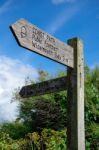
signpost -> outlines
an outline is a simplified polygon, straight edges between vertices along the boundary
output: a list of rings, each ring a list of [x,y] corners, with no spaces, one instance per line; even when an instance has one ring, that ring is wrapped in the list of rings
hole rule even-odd
[[[59,78],[51,80],[46,81],[39,83],[26,86],[25,86],[21,89],[20,93],[19,93],[21,97],[25,98],[33,96],[37,96],[51,93],[58,92],[64,90],[68,89],[67,88],[67,81],[66,83],[67,77],[62,77],[60,78]]]
[[[60,41],[48,34],[44,32],[35,26],[23,19],[21,19],[11,26],[11,28],[20,46],[21,46],[35,52],[51,59],[68,66],[73,68],[73,48],[70,46]]]
[[[68,45],[62,42],[48,34],[44,32],[35,26],[23,19],[21,19],[11,26],[11,29],[14,34],[17,41],[18,41],[19,45],[32,51],[49,58],[62,64],[67,66],[67,77],[64,77],[47,81],[44,81],[44,82],[26,86],[21,89],[20,94],[24,98],[32,96],[36,96],[46,94],[63,90],[67,90],[68,105],[67,107],[68,113],[67,115],[68,119],[67,124],[68,122],[67,129],[67,139],[68,143],[67,146],[68,150],[85,150],[85,141],[84,120],[84,63],[83,48],[83,44],[81,40],[77,38],[75,38],[68,40]]]
[[[73,38],[73,39],[68,40],[68,44],[70,44],[74,49],[74,68],[72,69],[68,67],[67,73],[68,79],[68,87],[67,92],[68,96],[67,99],[68,97],[67,103],[68,101],[68,108],[67,106],[68,112],[68,116],[67,114],[68,120],[67,134],[68,142],[68,149],[71,150],[85,150],[85,144],[84,121],[84,63],[83,48],[83,44],[81,40],[77,38]]]

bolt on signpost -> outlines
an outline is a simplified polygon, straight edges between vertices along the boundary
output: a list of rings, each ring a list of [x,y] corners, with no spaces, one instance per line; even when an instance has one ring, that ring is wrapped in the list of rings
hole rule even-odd
[[[64,90],[67,90],[68,106],[67,105],[68,115],[68,119],[67,124],[68,122],[67,129],[67,144],[68,150],[85,150],[85,145],[84,124],[84,65],[83,48],[83,44],[81,40],[77,38],[75,38],[68,40],[68,44],[66,44],[57,39],[45,32],[40,29],[34,25],[23,19],[21,19],[15,23],[10,27],[17,41],[20,46],[37,53],[43,56],[53,60],[66,66],[67,66],[67,77],[63,77],[46,81],[32,85],[25,86],[21,89],[20,94],[23,98],[51,93]]]

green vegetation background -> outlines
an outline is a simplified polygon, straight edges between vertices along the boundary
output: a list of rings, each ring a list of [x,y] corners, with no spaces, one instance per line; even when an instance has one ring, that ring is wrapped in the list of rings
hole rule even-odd
[[[15,122],[8,123],[4,123],[0,125],[0,150],[65,150],[67,149],[66,145],[67,145],[66,131],[67,123],[67,95],[66,91],[46,95],[42,96],[34,97],[26,99],[23,100],[18,94],[20,89],[17,89],[13,95],[13,101],[19,101],[19,107],[18,105],[19,115]],[[85,70],[85,122],[86,144],[86,150],[99,150],[99,67],[94,68],[93,70],[89,69],[86,65]],[[39,78],[38,82],[46,80],[52,78],[47,72],[40,70],[39,71]],[[64,72],[59,72],[55,77],[63,76],[66,75]],[[34,82],[29,80],[29,78],[27,78],[25,84],[31,83],[34,84]]]

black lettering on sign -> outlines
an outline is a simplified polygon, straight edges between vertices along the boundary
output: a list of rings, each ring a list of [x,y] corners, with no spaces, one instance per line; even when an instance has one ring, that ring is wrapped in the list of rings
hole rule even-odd
[[[44,39],[44,33],[39,30],[38,30],[33,27],[32,36],[32,41],[38,42],[39,44],[43,44],[42,43]]]
[[[22,26],[21,29],[21,38],[25,38],[27,35],[27,31],[25,26]]]
[[[55,61],[68,66],[72,68],[74,67],[74,54],[72,46],[70,46],[62,42],[50,35],[45,32],[44,32],[40,29],[34,25],[33,25],[27,21],[23,19],[22,19],[11,25],[11,28],[20,46],[37,53]]]
[[[47,37],[46,41],[53,44],[54,45],[55,45],[55,41],[54,38],[50,37],[48,34]]]

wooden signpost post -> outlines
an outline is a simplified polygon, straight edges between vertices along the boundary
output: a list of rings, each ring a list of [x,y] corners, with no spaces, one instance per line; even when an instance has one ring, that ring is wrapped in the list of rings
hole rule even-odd
[[[68,68],[67,72],[68,80],[68,88],[67,92],[68,96],[68,117],[68,125],[67,129],[68,147],[69,150],[85,150],[85,144],[84,121],[84,63],[83,48],[83,44],[81,40],[77,38],[72,39],[68,40],[68,44],[72,46],[74,49],[74,67],[73,69],[69,67]]]
[[[67,77],[63,77],[56,79],[45,81],[44,82],[26,86],[21,89],[20,94],[24,98],[32,96],[36,96],[46,94],[63,90],[67,90],[68,102],[67,111],[68,109],[68,124],[67,128],[68,150],[85,150],[84,119],[84,64],[83,49],[83,45],[81,40],[77,38],[74,38],[70,40],[68,40],[68,45],[62,42],[48,34],[42,31],[42,30],[23,19],[21,19],[12,25],[11,28],[12,31],[15,36],[16,40],[18,41],[19,45],[32,51],[44,56],[57,62],[67,66]]]

